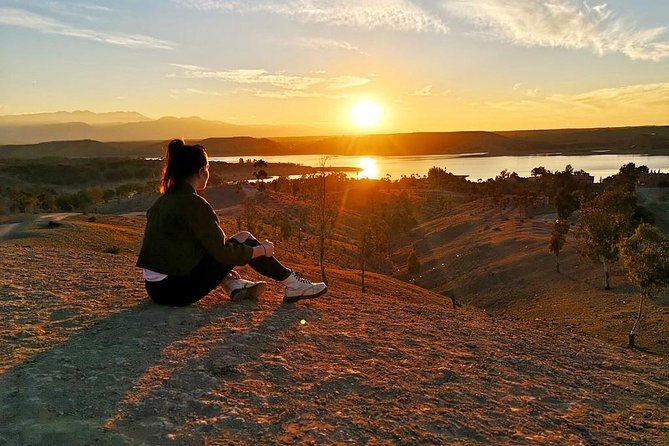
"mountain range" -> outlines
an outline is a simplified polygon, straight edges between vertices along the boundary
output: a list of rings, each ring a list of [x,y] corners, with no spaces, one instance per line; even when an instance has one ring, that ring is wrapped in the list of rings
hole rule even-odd
[[[315,154],[413,156],[447,154],[472,154],[493,156],[512,155],[553,154],[592,155],[597,153],[669,155],[669,126],[652,126],[582,129],[534,130],[492,132],[486,131],[438,132],[328,136],[317,129],[305,126],[244,126],[192,117],[187,118],[165,117],[155,120],[134,112],[93,113],[88,111],[76,111],[45,114],[0,116],[0,145],[0,158],[80,157],[161,157],[166,140],[181,137],[192,143],[198,142],[206,147],[210,156],[254,156]],[[67,122],[78,118],[80,122]]]
[[[0,144],[32,144],[44,142],[92,139],[103,142],[120,141],[160,141],[172,138],[202,139],[214,136],[221,137],[242,136],[267,137],[312,135],[327,133],[322,130],[306,126],[237,125],[214,120],[208,120],[197,117],[162,117],[158,119],[152,119],[135,112],[122,112],[96,113],[88,111],[62,112],[0,116]]]

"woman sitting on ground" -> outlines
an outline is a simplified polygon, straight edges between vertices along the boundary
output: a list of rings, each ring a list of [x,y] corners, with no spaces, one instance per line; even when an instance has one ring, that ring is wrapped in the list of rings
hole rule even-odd
[[[218,217],[209,203],[197,193],[206,189],[209,174],[207,153],[202,145],[187,145],[181,140],[174,140],[169,143],[165,157],[160,187],[161,195],[148,211],[145,232],[137,264],[143,271],[146,290],[151,299],[160,304],[174,306],[186,306],[200,300],[219,285],[223,287],[233,301],[256,298],[264,291],[266,283],[243,280],[233,268],[247,264],[260,274],[285,284],[284,303],[318,297],[328,290],[324,283],[311,283],[299,274],[283,266],[274,256],[274,244],[266,240],[261,243],[249,232],[240,232],[227,239],[219,224]]]

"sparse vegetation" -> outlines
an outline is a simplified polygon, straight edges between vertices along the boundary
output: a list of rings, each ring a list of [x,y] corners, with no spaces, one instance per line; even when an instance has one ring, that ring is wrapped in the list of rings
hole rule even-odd
[[[636,198],[627,191],[619,189],[609,189],[581,206],[576,233],[581,242],[581,255],[595,263],[602,265],[604,274],[604,289],[610,290],[610,282],[611,268],[619,260],[619,243],[634,230],[634,224],[633,217],[636,205]]]
[[[630,280],[639,287],[640,291],[638,311],[635,322],[629,334],[629,346],[634,348],[635,344],[636,331],[641,321],[644,300],[651,296],[652,291],[666,287],[669,283],[669,239],[656,228],[649,224],[643,223],[637,227],[633,235],[621,243],[621,256]]]
[[[103,252],[109,254],[113,254],[115,255],[120,253],[121,252],[121,248],[119,246],[115,245],[110,245],[112,246],[108,246],[103,249]]]
[[[556,219],[553,223],[551,233],[551,237],[549,243],[549,251],[555,255],[556,268],[556,272],[560,273],[560,268],[559,255],[566,242],[566,237],[569,231],[570,226],[568,221],[560,219]]]

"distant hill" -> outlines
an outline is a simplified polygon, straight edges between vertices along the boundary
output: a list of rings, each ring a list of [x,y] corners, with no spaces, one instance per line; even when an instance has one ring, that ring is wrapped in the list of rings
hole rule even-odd
[[[110,157],[122,156],[116,148],[109,144],[91,140],[82,140],[80,141],[59,141],[25,145],[9,145],[0,147],[0,158],[30,158],[53,157],[76,158],[87,158]]]
[[[309,139],[302,140],[298,139],[284,142],[291,152],[297,154],[314,154],[321,153],[345,155],[390,155],[399,156],[466,153],[484,153],[505,154],[520,151],[529,151],[540,152],[554,150],[552,146],[542,143],[533,143],[516,140],[490,132],[477,131],[469,132],[414,133],[375,135],[327,137],[316,141]]]
[[[542,143],[556,146],[563,150],[596,149],[618,151],[632,150],[652,152],[658,150],[669,151],[669,126],[643,126],[639,127],[602,128],[588,129],[567,129],[497,132],[497,134],[510,138],[531,143]]]
[[[155,157],[162,155],[165,141],[173,137],[185,137],[189,143],[202,143],[211,156],[252,156],[321,154],[344,155],[378,155],[401,156],[451,154],[484,154],[490,156],[544,154],[558,153],[579,155],[599,153],[669,155],[669,126],[597,129],[517,131],[509,132],[487,132],[481,131],[390,134],[351,136],[318,136],[261,138],[246,136],[203,138],[188,135],[245,132],[246,127],[193,118],[162,118],[156,121],[131,123],[101,128],[82,124],[51,124],[51,132],[59,131],[63,140],[37,144],[0,146],[0,158],[31,158],[47,156],[82,157],[116,156]],[[105,134],[106,138],[91,137],[79,139],[70,136],[85,131],[94,134]],[[131,140],[131,135],[143,135],[139,140]],[[22,126],[25,131],[33,126]]]
[[[44,114],[0,116],[0,144],[33,144],[43,142],[91,139],[104,142],[117,141],[134,141],[163,140],[180,137],[188,139],[202,139],[212,137],[252,136],[254,137],[311,135],[326,133],[307,126],[284,126],[238,125],[195,117],[180,118],[176,117],[164,117],[154,120],[133,112],[119,112],[100,114],[84,111],[82,112],[63,112]]]
[[[4,115],[0,116],[0,125],[40,125],[58,123],[85,123],[91,125],[118,124],[122,123],[151,121],[151,118],[145,116],[139,113],[130,111],[121,111],[101,113],[97,113],[86,110],[81,111],[77,110],[72,112],[62,111],[50,113],[41,113],[10,115]]]

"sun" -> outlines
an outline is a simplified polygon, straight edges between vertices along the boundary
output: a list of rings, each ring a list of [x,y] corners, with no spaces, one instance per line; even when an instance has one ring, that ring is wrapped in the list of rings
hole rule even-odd
[[[364,158],[360,158],[359,163],[361,169],[358,173],[358,178],[378,179],[378,168],[375,159],[367,157],[362,157]]]
[[[370,128],[376,126],[380,121],[383,113],[381,107],[372,101],[367,100],[356,103],[351,109],[351,118],[354,124],[361,128]]]

